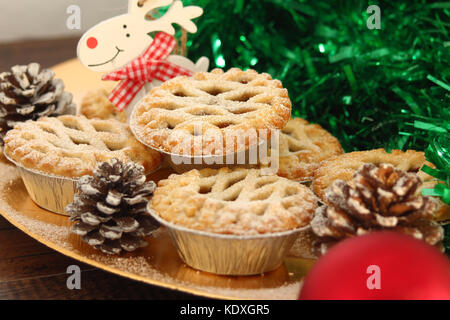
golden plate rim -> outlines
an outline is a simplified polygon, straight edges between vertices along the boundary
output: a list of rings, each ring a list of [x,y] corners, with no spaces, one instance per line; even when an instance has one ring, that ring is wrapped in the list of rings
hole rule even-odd
[[[200,296],[209,298],[222,299],[239,300],[240,298],[233,297],[217,294],[218,295],[187,287],[180,287],[174,284],[167,283],[131,273],[124,272],[110,267],[105,264],[90,259],[59,246],[56,244],[30,231],[24,226],[13,219],[6,213],[0,209],[0,213],[7,221],[26,234],[39,242],[56,251],[62,254],[78,261],[95,267],[102,270],[133,280],[169,289],[175,290]]]
[[[208,298],[227,300],[263,300],[266,298],[222,294],[196,288],[195,284],[189,285],[189,283],[172,283],[161,280],[155,279],[150,276],[145,276],[129,271],[122,270],[116,267],[112,267],[104,262],[87,257],[88,253],[84,254],[75,252],[60,245],[55,241],[48,239],[29,229],[25,224],[21,222],[13,216],[18,214],[22,217],[30,219],[30,215],[23,213],[23,209],[11,215],[0,207],[0,215],[4,217],[8,222],[32,238],[43,244],[51,249],[75,260],[122,277],[136,281],[165,288]],[[2,161],[2,155],[0,155],[0,165],[7,166],[8,170],[14,170],[18,179],[23,183],[21,178],[15,166],[11,163],[6,164],[6,158]],[[47,218],[54,217],[68,219],[68,217],[51,212],[41,208],[36,205],[39,211],[45,214]],[[57,222],[51,222],[42,220],[37,217],[33,216],[33,221],[41,222],[58,227],[65,227]],[[0,176],[0,181],[4,186],[11,180],[5,179]],[[0,198],[0,204],[5,201],[8,206],[10,202]],[[146,256],[137,254],[132,257],[144,257]],[[295,284],[301,280],[295,279],[295,281],[289,284]],[[34,204],[27,193],[28,200]],[[305,258],[298,258],[301,260],[313,260]],[[180,279],[170,276],[174,280],[180,280]],[[276,290],[280,287],[275,287],[271,290]],[[206,287],[215,287],[206,284]],[[255,290],[253,287],[248,290]],[[262,287],[260,289],[268,289]],[[238,288],[237,290],[246,288]],[[235,288],[228,288],[232,290]]]
[[[109,266],[105,262],[97,261],[88,257],[82,253],[75,252],[60,245],[56,242],[42,236],[31,230],[24,224],[14,218],[17,213],[10,214],[0,207],[0,215],[4,217],[8,222],[29,236],[48,247],[64,255],[83,263],[125,278],[144,283],[203,297],[217,299],[242,300],[262,300],[264,298],[222,294],[200,289],[195,287],[195,282],[192,287],[187,283],[172,283],[146,276],[140,275],[131,271],[125,271],[118,268]],[[95,73],[95,77],[99,80],[93,80],[93,72],[80,69],[81,65],[77,59],[72,59],[52,67],[57,77],[64,78],[60,75],[71,74],[75,71],[82,75],[83,81],[85,81],[87,76],[89,85],[84,93],[109,86],[101,81],[99,75]],[[0,152],[0,164],[5,165],[10,170],[16,170],[16,168],[12,163],[8,163],[2,152]],[[53,226],[62,227],[56,222],[52,222],[41,220],[37,217],[33,217],[34,221],[50,224]],[[74,88],[74,101],[80,101],[80,95],[77,96],[77,90],[79,94],[79,88]],[[4,178],[5,174],[0,177],[5,186],[9,181]],[[17,211],[21,216],[27,218],[31,217],[21,211]],[[46,209],[38,208],[42,211],[51,215],[60,215],[44,210]],[[288,284],[296,284],[302,281],[296,278],[294,282]],[[68,92],[73,86],[73,82],[67,86]],[[0,202],[5,201],[7,206],[10,204],[4,199],[0,197]],[[306,268],[308,270],[310,266],[308,261]],[[269,288],[275,290],[279,287]],[[259,290],[252,288],[248,288],[250,290]],[[214,287],[207,284],[206,287]],[[176,278],[172,277],[175,280],[181,280]],[[267,289],[262,286],[261,289]],[[79,85],[75,82],[75,86]],[[309,259],[305,258],[307,260],[314,261]],[[233,288],[226,288],[232,290]],[[238,290],[247,288],[240,288]]]

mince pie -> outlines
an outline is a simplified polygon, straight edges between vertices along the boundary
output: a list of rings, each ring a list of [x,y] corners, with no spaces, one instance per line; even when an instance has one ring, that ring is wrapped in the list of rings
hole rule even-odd
[[[80,113],[90,119],[95,118],[108,120],[109,119],[114,119],[123,122],[127,122],[127,113],[118,111],[116,107],[112,104],[108,98],[109,92],[105,89],[99,89],[99,90],[86,94],[83,98],[81,104]]]
[[[88,119],[83,116],[71,116],[67,115],[56,117],[44,117],[34,121],[30,120],[19,124],[4,137],[5,144],[4,151],[7,157],[22,167],[50,175],[70,177],[79,177],[91,173],[98,163],[116,158],[125,162],[132,161],[143,165],[147,172],[154,170],[160,165],[161,158],[160,154],[145,147],[134,138],[127,125],[115,120]]]
[[[130,125],[138,140],[151,147],[165,152],[177,154],[202,156],[207,155],[222,155],[244,150],[256,144],[257,139],[252,139],[254,133],[259,136],[262,128],[269,132],[263,132],[264,138],[270,136],[270,129],[281,129],[288,121],[291,111],[291,104],[287,90],[283,88],[280,81],[272,79],[268,73],[258,73],[253,70],[243,71],[237,68],[233,68],[225,72],[220,69],[216,69],[211,72],[199,72],[190,77],[183,76],[174,78],[151,90],[149,94],[135,107],[131,116]]]
[[[312,180],[315,171],[319,166],[321,162],[332,157],[343,153],[344,152],[338,140],[319,125],[315,124],[311,124],[306,120],[299,118],[295,118],[289,120],[286,126],[280,131],[279,146],[279,164],[278,175],[298,181],[308,181]]]
[[[192,229],[223,234],[245,235],[264,234],[285,231],[303,227],[309,224],[318,205],[316,196],[312,193],[310,189],[299,183],[276,175],[263,175],[260,169],[231,168],[192,170],[180,175],[172,174],[168,179],[160,181],[149,206],[152,210],[166,221]]]
[[[374,150],[346,153],[332,158],[323,162],[321,166],[315,171],[312,187],[313,191],[326,203],[325,190],[335,182],[333,181],[340,180],[351,183],[354,175],[361,166],[366,163],[372,163],[376,165],[383,163],[391,164],[398,169],[407,172],[415,172],[422,181],[422,187],[417,190],[417,193],[421,193],[422,188],[432,188],[438,181],[424,172],[420,170],[424,164],[434,168],[434,165],[426,161],[424,153],[413,150],[402,151],[400,150],[392,150],[390,154],[383,149],[374,149]],[[450,213],[449,206],[439,200],[437,209],[434,215],[434,220],[446,220],[450,218]]]

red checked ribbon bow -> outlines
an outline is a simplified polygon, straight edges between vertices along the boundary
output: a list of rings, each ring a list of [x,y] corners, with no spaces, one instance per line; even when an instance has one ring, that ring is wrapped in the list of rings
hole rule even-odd
[[[101,80],[106,80],[121,81],[113,90],[109,96],[109,100],[121,111],[125,109],[144,85],[145,83],[150,82],[154,79],[165,81],[180,75],[192,75],[191,71],[167,61],[166,59],[172,51],[176,43],[173,37],[163,32],[159,32],[155,37],[151,45],[138,57],[121,68],[104,75]]]

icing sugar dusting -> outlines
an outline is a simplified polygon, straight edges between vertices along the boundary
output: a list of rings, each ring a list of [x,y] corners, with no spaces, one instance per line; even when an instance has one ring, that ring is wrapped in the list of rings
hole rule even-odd
[[[276,287],[267,288],[234,288],[223,286],[223,280],[220,287],[201,280],[196,283],[189,280],[189,276],[183,279],[176,273],[172,275],[163,271],[156,269],[151,256],[110,256],[97,252],[87,254],[82,252],[73,239],[73,235],[69,238],[70,232],[69,227],[65,226],[60,226],[42,221],[37,218],[27,216],[18,211],[11,205],[7,195],[11,193],[11,190],[17,188],[17,182],[20,178],[17,172],[0,157],[0,171],[2,174],[0,180],[0,211],[5,213],[9,219],[29,232],[52,243],[56,246],[63,248],[83,257],[105,265],[116,270],[135,274],[143,278],[140,280],[150,279],[156,282],[161,282],[170,287],[177,288],[185,288],[198,294],[217,296],[241,299],[297,299],[301,284],[301,280],[287,279],[286,282]],[[164,237],[166,230],[159,230],[152,234],[153,238],[158,239]],[[194,274],[201,278],[201,273],[194,271],[186,267],[186,273],[193,276]]]

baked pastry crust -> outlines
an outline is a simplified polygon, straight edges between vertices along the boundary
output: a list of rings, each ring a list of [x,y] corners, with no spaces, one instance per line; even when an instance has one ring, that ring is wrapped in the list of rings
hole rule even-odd
[[[225,72],[220,69],[215,69],[211,72],[199,72],[190,77],[180,76],[165,82],[160,86],[153,89],[135,108],[131,116],[130,125],[137,138],[145,144],[169,153],[188,155],[217,155],[226,154],[241,150],[257,143],[251,139],[246,139],[245,144],[239,149],[239,142],[225,144],[224,140],[226,136],[238,137],[248,130],[258,133],[258,129],[281,129],[289,119],[291,111],[291,104],[287,90],[283,88],[280,80],[273,80],[269,74],[265,73],[260,74],[253,70],[243,71],[237,68],[233,68]],[[196,132],[196,128],[200,128],[201,132]],[[198,150],[193,146],[201,146]]]
[[[96,91],[90,92],[83,97],[80,107],[80,113],[90,119],[94,118],[107,120],[110,119],[114,119],[123,122],[127,122],[127,116],[126,112],[122,112],[118,111],[108,98],[109,94],[108,90],[104,89],[99,89]]]
[[[83,116],[43,117],[34,122],[30,120],[19,124],[12,130],[8,132],[4,140],[5,144],[4,151],[7,156],[19,165],[29,169],[38,171],[44,174],[77,178],[86,174],[92,174],[93,170],[99,162],[106,161],[116,158],[126,162],[133,161],[143,165],[147,172],[153,171],[160,165],[161,155],[155,151],[150,150],[136,140],[131,133],[127,125],[115,120],[88,119]]]
[[[343,153],[344,152],[338,140],[327,131],[317,124],[311,124],[306,120],[299,118],[294,118],[289,120],[285,127],[280,131],[279,155],[279,169],[277,174],[283,177],[299,181],[308,181],[312,180],[315,171],[319,166],[321,162],[332,157]]]
[[[433,164],[427,161],[423,152],[412,150],[402,151],[393,149],[391,153],[387,153],[383,148],[371,150],[347,153],[337,156],[323,162],[319,168],[314,173],[314,179],[312,184],[312,188],[315,193],[322,201],[326,202],[324,197],[326,189],[336,180],[340,179],[350,183],[354,175],[360,166],[366,163],[375,163],[373,164],[388,163],[393,165],[399,169],[408,172],[417,172],[418,176],[422,179],[423,183],[422,187],[417,190],[418,194],[422,192],[422,188],[431,188],[437,183],[436,179],[420,170],[424,164],[434,168]],[[449,207],[439,200],[438,208],[434,215],[434,219],[440,221],[450,219],[450,212]]]
[[[171,175],[168,179],[160,181],[151,201],[150,208],[167,221],[193,229],[222,234],[249,235],[270,233],[284,231],[306,226],[311,220],[318,205],[316,196],[306,187],[296,182],[274,175],[263,175],[259,169],[229,168],[209,169],[193,170],[180,175]]]

